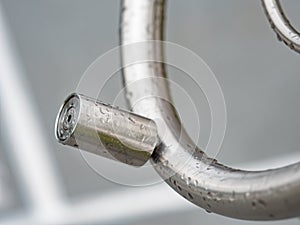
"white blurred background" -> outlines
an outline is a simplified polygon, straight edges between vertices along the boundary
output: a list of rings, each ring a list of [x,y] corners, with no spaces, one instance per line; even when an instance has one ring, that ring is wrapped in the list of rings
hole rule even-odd
[[[68,94],[74,91],[80,78],[88,66],[99,56],[118,45],[118,31],[120,2],[115,0],[23,0],[0,0],[0,48],[1,126],[0,149],[0,224],[204,224],[250,224],[255,223],[227,218],[213,214],[209,214],[187,202],[164,184],[147,187],[127,187],[108,181],[92,171],[83,159],[78,151],[58,144],[54,136],[54,121],[60,105]],[[266,19],[260,1],[231,0],[221,1],[193,0],[185,1],[173,0],[167,2],[166,40],[177,43],[190,49],[202,57],[210,67],[218,79],[226,99],[228,122],[224,143],[218,158],[223,163],[242,167],[267,168],[299,160],[300,106],[299,98],[300,76],[300,56],[278,41]],[[300,2],[296,0],[288,0],[283,3],[284,8],[295,27],[300,28]],[[193,124],[183,100],[176,96],[175,103],[189,132],[193,130]],[[122,87],[121,78],[117,77],[113,82],[113,88],[105,90],[107,96],[114,94]],[[298,218],[284,221],[263,223],[266,224],[299,224]],[[180,80],[174,71],[173,77]],[[205,123],[201,128],[205,134]],[[30,118],[29,113],[34,120],[32,125]],[[17,128],[25,121],[24,126]],[[196,106],[201,109],[201,103]]]

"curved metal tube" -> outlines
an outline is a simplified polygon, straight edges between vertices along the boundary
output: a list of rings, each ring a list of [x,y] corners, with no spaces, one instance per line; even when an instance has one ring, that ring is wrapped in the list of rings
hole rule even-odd
[[[263,6],[265,10],[265,12],[271,25],[271,26],[276,33],[279,40],[282,41],[293,50],[294,50],[299,53],[300,53],[300,34],[290,23],[288,19],[285,15],[282,8],[280,3],[279,0],[262,0]]]
[[[273,220],[300,216],[300,163],[295,164],[281,168],[263,171],[242,171],[224,166],[206,156],[198,147],[193,148],[194,144],[182,127],[172,103],[169,92],[167,81],[159,78],[167,77],[163,63],[159,63],[163,57],[163,47],[149,44],[146,48],[139,48],[139,51],[158,61],[139,64],[127,65],[127,59],[132,53],[125,47],[122,52],[124,86],[127,91],[127,99],[134,112],[157,121],[163,121],[164,129],[158,123],[158,131],[161,143],[154,152],[151,160],[153,165],[162,178],[176,191],[185,198],[208,211],[235,218],[251,220]],[[163,28],[165,0],[123,0],[122,5],[120,40],[123,45],[150,40],[163,40]]]

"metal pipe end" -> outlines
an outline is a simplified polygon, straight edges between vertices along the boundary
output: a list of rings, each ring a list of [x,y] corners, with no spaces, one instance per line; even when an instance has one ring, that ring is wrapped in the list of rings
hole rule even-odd
[[[131,165],[136,166],[142,166],[149,160],[159,140],[157,133],[157,128],[155,122],[149,119],[104,103],[81,94],[73,93],[67,97],[60,109],[56,119],[55,130],[55,135],[58,142],[92,153],[111,159]]]
[[[80,96],[75,93],[71,93],[66,99],[60,108],[60,109],[56,118],[55,127],[55,136],[58,141],[63,144],[67,143],[74,132],[77,125],[80,113]]]

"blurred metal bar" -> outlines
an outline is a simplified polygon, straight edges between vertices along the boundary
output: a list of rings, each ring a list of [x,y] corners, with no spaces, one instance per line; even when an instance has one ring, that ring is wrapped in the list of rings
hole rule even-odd
[[[133,222],[142,221],[153,217],[171,213],[188,211],[196,208],[187,201],[183,201],[175,192],[170,192],[170,188],[163,183],[158,185],[140,188],[133,188],[123,189],[118,191],[106,192],[101,195],[93,195],[76,200],[73,199],[72,204],[69,204],[59,210],[56,215],[52,217],[48,217],[43,214],[32,214],[26,215],[22,214],[18,214],[11,218],[0,218],[1,225],[39,225],[43,224],[56,225],[85,224],[101,224],[105,225],[110,224],[127,224]]]
[[[154,120],[159,118],[166,126],[164,132],[160,132],[160,126],[158,128],[161,145],[155,151],[152,158],[153,165],[162,178],[176,191],[185,198],[208,211],[235,218],[251,220],[274,220],[300,216],[300,163],[293,164],[282,168],[254,172],[235,169],[224,166],[207,156],[198,148],[191,150],[190,146],[196,146],[183,129],[171,100],[166,79],[159,82],[154,78],[167,77],[164,66],[161,62],[163,58],[163,50],[161,46],[150,42],[148,47],[140,48],[140,53],[154,60],[141,64],[128,60],[132,53],[124,47],[122,53],[124,86],[130,97],[127,99],[133,108],[134,112]],[[129,44],[151,40],[163,40],[165,0],[122,0],[121,29],[121,44]],[[140,85],[129,85],[135,82]],[[132,106],[138,99],[138,104]]]
[[[262,0],[262,2],[265,12],[273,30],[275,31],[279,40],[282,41],[293,50],[294,50],[299,53],[300,53],[300,33],[292,26],[284,12],[279,0]]]
[[[5,134],[8,139],[9,148],[8,155],[13,159],[15,172],[18,179],[18,184],[24,192],[22,194],[28,205],[34,210],[42,210],[46,211],[50,214],[59,208],[63,196],[52,165],[50,151],[45,136],[44,130],[41,126],[41,122],[32,100],[28,89],[25,84],[25,80],[22,76],[22,70],[20,65],[17,61],[16,57],[13,53],[13,49],[10,37],[4,19],[4,14],[0,3],[0,87],[1,109],[1,125],[5,131]]]
[[[142,166],[149,160],[154,150],[158,143],[156,124],[151,120],[124,110],[119,109],[83,95],[74,93],[69,96],[65,101],[58,114],[55,127],[55,131],[56,137],[61,143],[87,151],[111,159],[134,166]]]
[[[9,169],[6,162],[2,159],[3,154],[1,154],[1,151],[5,151],[4,150],[0,144],[0,216],[3,212],[5,213],[18,205],[18,197],[16,193],[16,189],[13,185],[13,178],[11,172],[9,172]],[[0,106],[0,116],[1,114],[1,104]],[[0,126],[1,133],[3,131]]]
[[[8,218],[0,218],[1,225],[20,225],[45,224],[58,225],[67,224],[120,224],[120,220],[126,223],[136,223],[139,221],[143,221],[154,216],[179,212],[195,210],[197,207],[187,201],[184,201],[177,193],[170,191],[170,188],[164,183],[162,183],[157,185],[135,189],[129,188],[110,192],[100,196],[90,196],[83,199],[73,200],[71,205],[67,201],[65,207],[61,208],[57,215],[54,217],[47,217],[42,214],[29,214],[31,215],[18,214]],[[287,165],[294,162],[300,157],[300,152],[282,157],[273,157],[267,160],[258,161],[236,166],[241,166],[244,168],[262,168],[267,166],[274,167],[281,165]],[[128,204],[132,203],[133,199],[136,202],[128,207]],[[160,201],[153,201],[153,196]],[[209,220],[209,218],[205,218],[205,220]]]

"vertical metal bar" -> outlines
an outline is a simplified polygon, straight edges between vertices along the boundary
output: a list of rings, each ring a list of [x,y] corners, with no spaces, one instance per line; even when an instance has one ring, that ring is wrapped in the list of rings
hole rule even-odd
[[[2,8],[0,4],[0,87],[1,109],[1,125],[8,139],[9,147],[8,153],[14,161],[15,171],[20,183],[21,189],[24,197],[33,209],[40,210],[47,210],[49,213],[59,207],[62,197],[61,191],[52,166],[49,150],[43,129],[40,122],[40,118],[34,106],[33,101],[30,97],[30,93],[23,80],[22,75],[22,69],[15,56],[9,34],[6,25]]]

